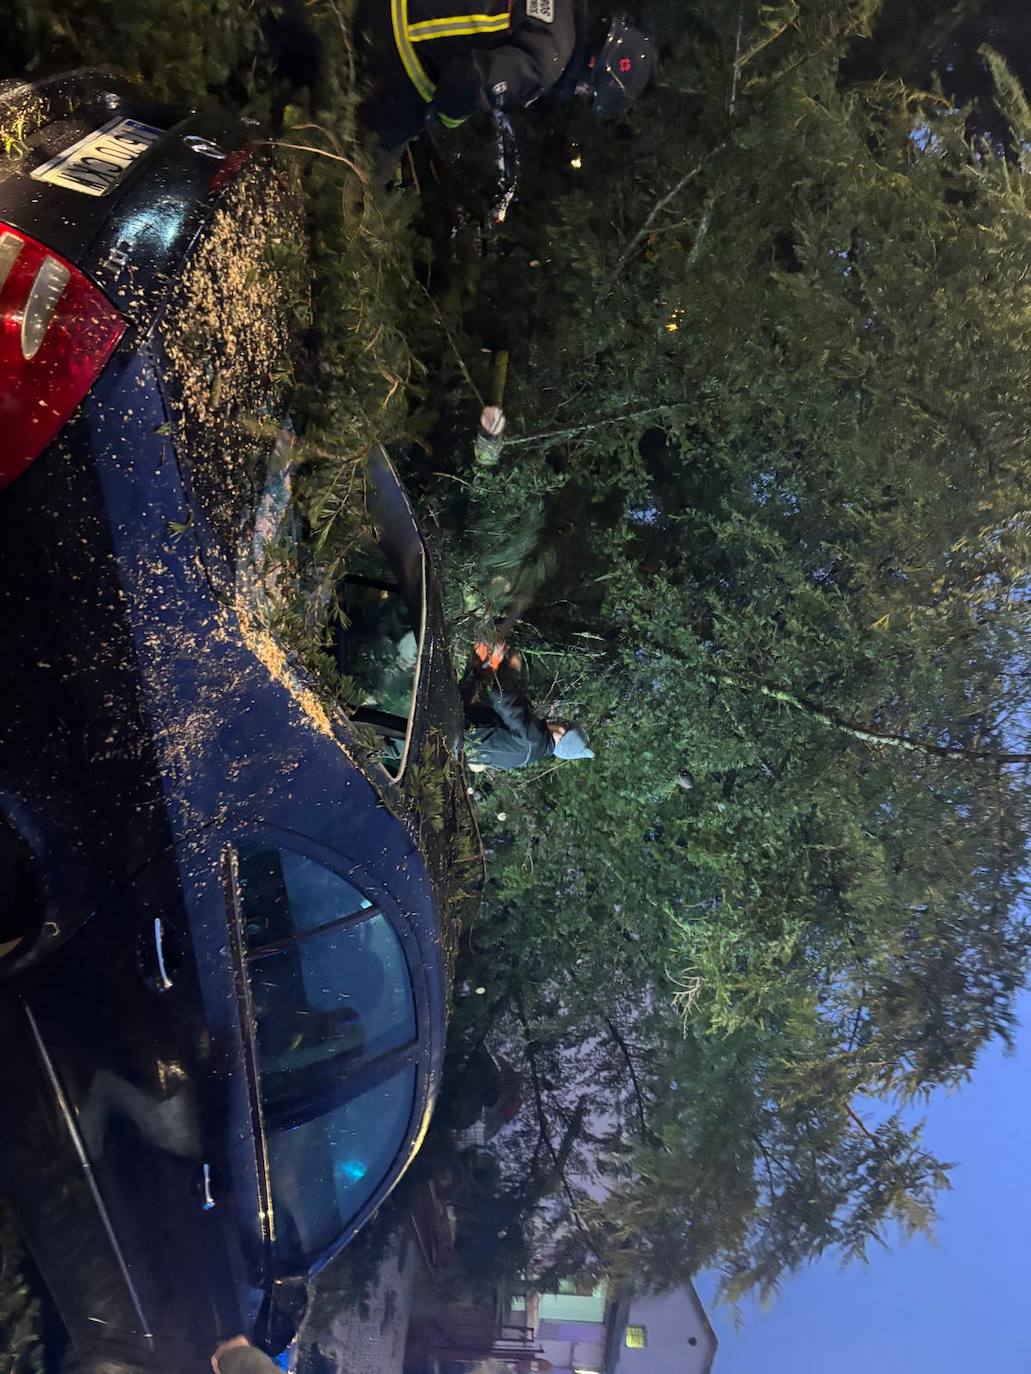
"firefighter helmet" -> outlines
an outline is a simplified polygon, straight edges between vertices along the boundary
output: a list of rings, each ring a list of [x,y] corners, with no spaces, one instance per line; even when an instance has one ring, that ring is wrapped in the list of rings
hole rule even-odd
[[[613,20],[598,53],[590,59],[588,77],[594,112],[601,117],[622,113],[641,93],[649,80],[654,64],[653,39],[625,12]]]

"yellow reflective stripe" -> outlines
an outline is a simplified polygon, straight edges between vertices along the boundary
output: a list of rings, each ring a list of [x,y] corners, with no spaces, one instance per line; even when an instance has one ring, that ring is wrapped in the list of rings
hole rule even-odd
[[[507,11],[496,15],[482,14],[468,14],[417,22],[408,26],[408,33],[412,43],[444,38],[499,33],[507,31],[511,19]]]
[[[468,116],[460,118],[451,118],[438,111],[437,116],[440,121],[445,127],[453,129],[459,127],[467,121]]]
[[[428,104],[432,101],[435,91],[435,87],[414,51],[409,36],[409,26],[407,20],[407,0],[391,0],[391,18],[396,47],[408,77],[419,94]]]

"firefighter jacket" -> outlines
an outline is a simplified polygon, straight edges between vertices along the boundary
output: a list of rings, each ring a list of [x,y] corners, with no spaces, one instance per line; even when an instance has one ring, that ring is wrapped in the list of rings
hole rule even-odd
[[[577,49],[580,0],[390,0],[392,29],[399,56],[411,84],[446,124],[457,124],[476,111],[502,107],[524,107],[555,86],[571,62]]]

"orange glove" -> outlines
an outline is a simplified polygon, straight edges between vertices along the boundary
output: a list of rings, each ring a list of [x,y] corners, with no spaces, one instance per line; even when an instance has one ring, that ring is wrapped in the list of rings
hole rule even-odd
[[[474,644],[473,652],[483,668],[498,671],[505,659],[507,645],[503,642],[491,644],[485,641],[479,641]]]

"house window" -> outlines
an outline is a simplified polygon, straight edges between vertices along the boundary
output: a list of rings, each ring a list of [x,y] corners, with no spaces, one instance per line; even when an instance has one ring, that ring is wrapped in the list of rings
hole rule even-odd
[[[628,1349],[645,1349],[647,1345],[646,1327],[642,1326],[634,1325],[630,1325],[625,1328],[625,1344]]]

